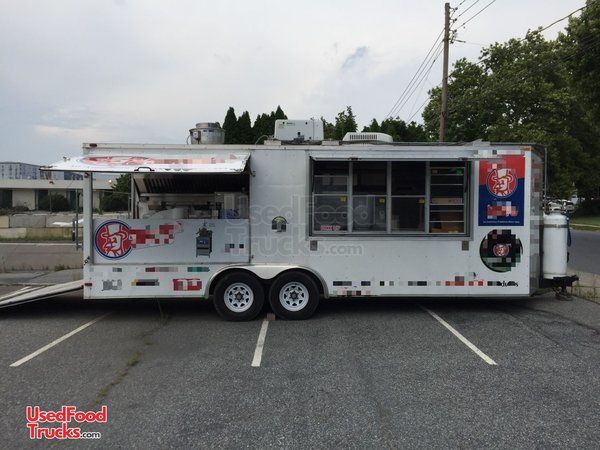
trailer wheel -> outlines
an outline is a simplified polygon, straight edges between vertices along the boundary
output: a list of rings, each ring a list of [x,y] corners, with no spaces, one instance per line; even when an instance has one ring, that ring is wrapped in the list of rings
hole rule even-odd
[[[260,282],[254,276],[244,273],[239,272],[228,275],[219,280],[215,288],[213,301],[215,308],[221,317],[230,321],[242,321],[254,319],[260,312],[264,304],[265,297],[263,288]]]
[[[312,316],[318,306],[320,300],[318,287],[313,279],[309,276],[300,272],[289,272],[283,274],[276,278],[275,282],[271,285],[269,293],[269,302],[276,315],[283,319],[296,320],[306,319]]]

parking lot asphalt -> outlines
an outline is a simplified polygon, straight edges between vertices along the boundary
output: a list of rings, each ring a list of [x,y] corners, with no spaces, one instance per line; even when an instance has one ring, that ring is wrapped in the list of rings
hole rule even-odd
[[[600,432],[597,425],[600,408],[600,305],[580,299],[564,302],[547,296],[524,300],[480,301],[387,299],[325,300],[312,320],[295,322],[263,319],[240,323],[222,322],[208,301],[151,301],[83,301],[76,293],[0,311],[0,401],[3,407],[0,435],[6,448],[30,446],[24,409],[30,404],[53,410],[69,404],[85,410],[108,406],[108,423],[83,425],[84,431],[101,431],[102,439],[78,441],[77,446],[105,448],[115,446],[141,448],[187,447],[478,447],[562,447],[597,448]],[[266,328],[259,366],[255,368],[258,336]],[[65,335],[86,325],[83,329],[60,341]],[[58,340],[56,344],[39,353],[35,352]],[[11,367],[32,353],[31,359]]]

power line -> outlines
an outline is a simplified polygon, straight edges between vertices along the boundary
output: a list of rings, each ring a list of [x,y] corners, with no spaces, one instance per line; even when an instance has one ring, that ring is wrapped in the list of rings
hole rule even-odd
[[[538,65],[537,70],[543,69],[555,64],[559,61],[565,62],[574,58],[582,51],[594,49],[600,45],[600,38],[597,36],[589,36],[579,43],[583,46],[576,51],[568,55],[562,57],[557,60],[554,60]],[[524,79],[520,76],[532,72],[526,68],[520,71],[512,73],[513,77],[501,79],[501,83],[515,83]],[[586,8],[586,5],[573,11],[567,15],[535,31],[540,33],[561,22]],[[461,27],[473,19],[486,9],[497,0],[493,0],[458,27]],[[409,119],[409,123],[414,117],[425,105],[430,99],[426,98],[419,108],[413,113]],[[483,66],[489,58],[485,58],[474,64]],[[463,95],[456,97],[452,96],[453,98],[459,100],[470,94],[465,92]],[[479,88],[483,87],[490,80],[489,76],[483,80],[483,84]],[[457,105],[447,113],[452,113],[456,111]],[[463,0],[458,6],[462,5],[467,0]],[[526,37],[517,40],[520,42],[526,39]],[[477,1],[468,8],[469,9],[477,3]],[[461,15],[467,11],[466,9]]]
[[[564,20],[569,18],[574,14],[583,10],[587,7],[585,6],[573,11],[567,15],[561,18],[556,20],[548,25],[539,29],[535,31],[540,33],[563,21]],[[526,39],[526,37],[524,37],[520,39],[517,41],[522,41]]]
[[[566,16],[556,20],[550,24],[543,27],[538,30],[534,30],[535,33],[540,33],[546,30],[556,24],[570,17],[574,14],[586,8],[588,6],[584,6],[572,12]],[[483,58],[479,61],[473,64],[478,65],[482,66],[489,58],[490,57]],[[521,42],[527,39],[527,35],[522,38],[516,40],[516,42]],[[456,40],[454,41],[456,42],[469,43],[466,41]],[[475,44],[477,43],[472,43]]]
[[[454,21],[456,21],[463,15],[467,12],[481,0],[475,0],[475,2],[465,9],[462,13],[458,15]],[[463,1],[457,8],[458,10],[458,7],[464,3]]]
[[[437,48],[435,56],[430,59],[430,64],[428,61],[428,67],[426,71],[422,71],[415,81],[415,83],[405,96],[402,102],[395,109],[394,115],[395,114],[399,113],[404,107],[416,91],[422,84],[431,71],[435,63],[439,58],[442,53],[442,43],[440,43]]]
[[[425,57],[419,66],[417,70],[402,93],[386,116],[387,118],[392,116],[398,104],[402,101],[404,96],[423,67],[426,66],[427,62],[430,58],[431,53],[434,49],[438,43],[442,35],[444,30],[442,29],[436,38],[433,44],[427,53]]]
[[[410,118],[409,118],[407,123],[410,123],[414,117],[418,112],[422,110],[426,103],[428,102],[429,98],[426,98],[425,100],[416,111],[412,114]]]
[[[423,72],[431,60],[436,61],[439,56],[433,56],[437,50],[436,46],[440,46],[443,42],[439,41],[444,32],[443,28],[434,41],[431,47],[415,73],[405,88],[388,113],[385,118],[391,117],[399,112],[410,98],[416,89],[418,89]],[[460,17],[477,4],[481,0],[476,0],[471,4],[452,22],[455,22]],[[453,9],[453,13],[457,11],[467,0],[462,0],[457,7]],[[432,51],[434,52],[432,56]]]
[[[557,20],[537,31],[541,32],[544,31],[558,23],[566,19],[571,17],[574,14],[586,8],[586,6],[584,6],[572,12],[566,16]]]
[[[456,27],[459,28],[463,27],[468,23],[475,18],[484,11],[496,1],[497,0],[493,0],[490,2],[480,10],[464,22],[460,25]]]
[[[413,76],[385,118],[388,118],[401,111],[416,91],[420,86],[422,92],[422,86],[424,82],[441,53],[436,50],[432,56],[433,49],[441,46],[442,42],[437,43],[443,33],[442,29]],[[474,19],[493,4],[497,0],[492,0],[473,15],[456,27],[458,28],[465,27],[465,25]],[[536,31],[542,32],[582,10],[587,6],[584,6],[575,10],[563,17]],[[482,0],[476,0],[471,4],[455,18],[452,20],[454,24],[457,20],[466,13]],[[411,116],[409,122],[429,100],[427,97],[424,102]],[[464,4],[469,0],[462,0],[453,10],[453,14]],[[576,56],[576,54],[564,58],[564,60],[570,59]],[[425,72],[423,72],[430,62],[429,69]],[[465,41],[456,41],[465,43],[476,44]],[[477,65],[484,63],[484,61],[480,61]],[[484,83],[490,79],[485,78]],[[524,37],[518,41],[524,40]]]
[[[423,103],[416,110],[415,108],[418,98],[418,96],[416,96],[412,108],[410,118],[409,118],[407,123],[410,123],[414,117],[424,106],[424,105],[428,102],[429,98],[427,95]],[[428,81],[432,89],[434,89],[434,87],[427,77],[426,81]],[[423,86],[424,87],[424,83],[419,94],[419,96],[422,91]]]
[[[418,98],[421,93],[431,71],[436,61],[438,60],[442,53],[442,49],[440,49],[436,56],[432,61],[427,71],[422,76],[420,81],[414,88],[410,94],[406,98],[402,105],[397,109],[398,114],[408,103],[414,94],[418,91],[418,93],[415,98],[411,111],[413,110],[415,105],[418,100]]]
[[[463,4],[467,1],[469,0],[462,0],[454,9],[454,11],[458,10],[462,5]]]

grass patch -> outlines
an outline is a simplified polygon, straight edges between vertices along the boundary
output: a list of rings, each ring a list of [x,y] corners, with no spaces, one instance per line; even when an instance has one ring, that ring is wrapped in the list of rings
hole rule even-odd
[[[132,367],[138,364],[140,360],[141,356],[141,352],[139,350],[137,351],[136,351],[134,355],[128,360],[127,365],[130,367]]]
[[[98,393],[95,399],[92,404],[94,406],[98,405],[107,397],[111,390],[122,382],[126,377],[129,373],[130,369],[135,366],[139,363],[142,355],[142,351],[136,350],[134,354],[130,357],[125,368],[120,372],[117,375],[110,383],[102,388]]]
[[[144,353],[144,349],[145,349],[153,345],[152,336],[153,334],[166,325],[169,319],[169,314],[165,314],[160,308],[160,315],[158,323],[156,326],[142,334],[143,347],[136,350],[134,352],[127,361],[125,366],[107,385],[100,389],[90,406],[95,407],[100,405],[108,396],[113,388],[114,388],[123,382],[133,368],[139,364]]]
[[[596,231],[600,232],[600,227],[592,225],[574,224],[570,224],[571,228],[576,230],[591,231]]]
[[[593,215],[595,216],[591,216],[573,217],[571,220],[572,225],[579,225],[584,226],[586,225],[591,226],[595,226],[600,227],[600,215]]]

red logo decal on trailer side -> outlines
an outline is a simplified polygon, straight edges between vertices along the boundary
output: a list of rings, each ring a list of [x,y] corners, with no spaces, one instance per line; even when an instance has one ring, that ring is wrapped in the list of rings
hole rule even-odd
[[[114,220],[116,221],[108,221],[102,224],[97,230],[95,234],[95,245],[98,252],[103,256],[110,259],[118,259],[124,257],[131,251],[130,230],[129,226],[123,222]]]
[[[507,255],[510,251],[510,244],[495,244],[493,247],[493,254],[498,257],[503,257]]]
[[[495,168],[489,172],[487,180],[487,188],[491,194],[497,197],[508,197],[516,190],[518,181],[515,172],[512,168],[507,168],[501,169]]]

